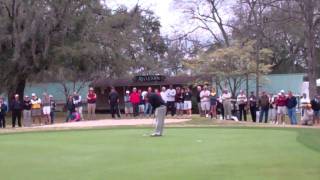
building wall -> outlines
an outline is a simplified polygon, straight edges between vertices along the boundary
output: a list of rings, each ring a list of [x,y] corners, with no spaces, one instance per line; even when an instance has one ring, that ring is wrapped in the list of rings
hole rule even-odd
[[[261,88],[260,86],[260,91],[265,91],[269,93],[277,93],[281,90],[285,90],[286,91],[290,90],[295,94],[301,94],[301,90],[303,81],[303,77],[306,75],[301,73],[302,74],[274,74],[263,76],[261,81],[262,83]],[[254,91],[255,93],[256,86],[255,79],[251,79],[249,82],[249,91]],[[246,89],[245,84],[243,84],[241,89]]]

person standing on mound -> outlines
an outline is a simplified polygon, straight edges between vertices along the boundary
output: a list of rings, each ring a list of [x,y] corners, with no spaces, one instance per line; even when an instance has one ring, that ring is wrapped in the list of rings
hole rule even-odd
[[[165,103],[159,95],[155,93],[150,93],[147,98],[148,98],[148,101],[151,105],[154,110],[155,108],[155,118],[156,122],[155,125],[155,129],[154,133],[151,134],[152,137],[161,136],[162,136],[163,132],[164,122],[166,114],[167,108],[165,105]]]

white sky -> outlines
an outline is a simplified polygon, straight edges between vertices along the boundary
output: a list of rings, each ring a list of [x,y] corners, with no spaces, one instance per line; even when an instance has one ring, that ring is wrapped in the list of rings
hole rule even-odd
[[[128,7],[129,9],[134,7],[138,3],[141,7],[149,9],[154,11],[155,15],[159,17],[162,27],[160,32],[164,35],[172,35],[176,31],[183,32],[185,33],[191,31],[195,26],[194,22],[192,22],[187,18],[182,9],[176,9],[176,7],[173,0],[102,0],[107,6],[112,8],[116,8],[121,5]],[[230,16],[228,10],[224,9],[222,13],[224,19],[228,19]],[[204,32],[198,32],[196,36],[204,36],[209,35]],[[233,0],[227,0],[224,2],[228,2],[228,4],[232,4]]]
[[[159,17],[162,26],[161,31],[164,34],[169,34],[173,31],[173,27],[177,25],[182,18],[183,15],[180,10],[180,12],[174,10],[173,7],[173,0],[105,0],[105,4],[106,3],[108,7],[115,8],[121,5],[124,5],[129,8],[133,8],[138,2],[141,7],[149,9],[153,11],[154,11],[155,15]]]

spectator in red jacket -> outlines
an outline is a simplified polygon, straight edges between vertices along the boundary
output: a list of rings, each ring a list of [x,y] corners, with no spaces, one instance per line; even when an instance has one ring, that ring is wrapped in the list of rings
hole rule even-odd
[[[286,124],[285,123],[285,118],[286,112],[287,96],[286,98],[284,90],[281,90],[279,95],[276,101],[277,109],[278,119],[278,123]]]
[[[91,87],[90,86],[89,91],[87,95],[87,107],[89,119],[91,119],[95,118],[95,117],[96,101],[97,97],[96,93],[95,93],[93,88]]]
[[[140,95],[137,91],[137,88],[134,87],[131,94],[130,95],[130,102],[132,103],[133,109],[133,113],[134,117],[138,116],[139,114],[139,107],[140,99]]]

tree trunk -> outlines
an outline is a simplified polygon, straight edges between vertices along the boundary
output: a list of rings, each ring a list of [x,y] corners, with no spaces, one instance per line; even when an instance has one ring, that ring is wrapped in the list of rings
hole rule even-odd
[[[317,93],[316,81],[317,79],[317,62],[315,53],[316,43],[316,29],[314,21],[315,15],[315,5],[316,1],[307,0],[309,1],[304,1],[304,5],[305,9],[304,8],[305,20],[305,29],[306,27],[305,34],[306,39],[307,63],[308,69],[309,89],[309,97],[313,98]]]
[[[309,28],[308,33],[306,36],[307,46],[307,57],[308,71],[307,76],[308,74],[309,84],[309,97],[313,98],[317,93],[316,81],[317,79],[317,62],[315,54],[315,35],[314,30],[310,29]]]
[[[18,94],[21,101],[23,101],[25,86],[26,86],[27,78],[26,76],[20,76],[12,86],[8,88],[7,93],[8,97],[8,101],[9,105],[10,105],[13,99],[15,94]]]

